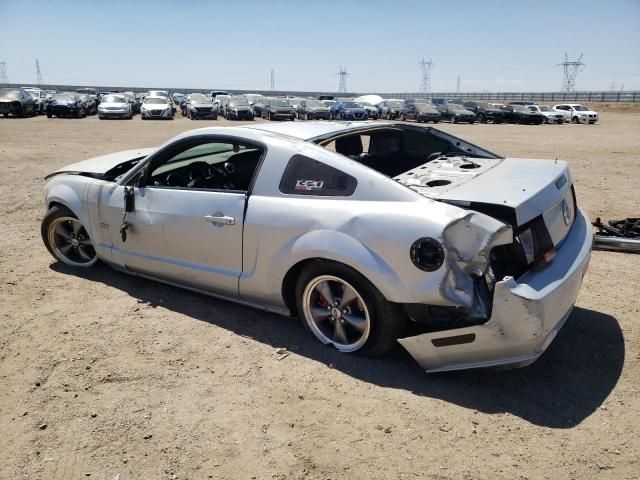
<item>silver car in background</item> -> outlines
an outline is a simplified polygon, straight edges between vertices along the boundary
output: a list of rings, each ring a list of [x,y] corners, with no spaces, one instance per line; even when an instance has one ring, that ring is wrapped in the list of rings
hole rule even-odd
[[[126,96],[118,94],[108,94],[103,96],[101,102],[98,106],[98,113],[99,119],[118,118],[131,119],[133,115],[131,106]]]
[[[153,119],[173,119],[174,111],[170,100],[165,96],[146,96],[142,103],[140,112],[142,120]]]
[[[57,260],[75,267],[92,267],[99,259],[126,272],[297,317],[318,340],[343,352],[381,356],[398,342],[429,372],[501,365],[524,366],[536,360],[548,347],[572,311],[591,257],[592,232],[589,220],[577,206],[572,178],[566,162],[505,158],[435,128],[399,122],[302,122],[198,129],[181,134],[161,146],[110,154],[66,166],[48,176],[45,192],[46,213],[41,228],[43,242]]]

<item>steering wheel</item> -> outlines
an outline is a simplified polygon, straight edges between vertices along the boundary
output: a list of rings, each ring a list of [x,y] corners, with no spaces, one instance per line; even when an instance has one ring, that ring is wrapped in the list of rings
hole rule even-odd
[[[190,164],[188,170],[188,176],[190,181],[194,181],[200,178],[207,178],[211,174],[209,164],[203,161],[198,161]]]

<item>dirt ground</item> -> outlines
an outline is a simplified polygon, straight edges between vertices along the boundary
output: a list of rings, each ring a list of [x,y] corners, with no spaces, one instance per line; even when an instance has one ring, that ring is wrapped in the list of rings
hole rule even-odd
[[[640,255],[595,252],[574,313],[544,356],[529,368],[426,375],[400,347],[380,361],[343,355],[319,344],[296,321],[118,273],[105,266],[78,272],[53,261],[41,241],[39,229],[44,210],[42,194],[45,174],[74,161],[119,150],[158,145],[174,135],[192,128],[226,124],[225,120],[192,122],[177,116],[174,121],[112,121],[36,118],[0,120],[0,272],[0,478],[15,479],[371,479],[640,479]],[[640,214],[640,113],[635,109],[603,110],[600,125],[440,125],[447,130],[504,155],[569,160],[580,203],[591,217],[618,218]],[[286,348],[291,354],[280,360],[276,348]]]

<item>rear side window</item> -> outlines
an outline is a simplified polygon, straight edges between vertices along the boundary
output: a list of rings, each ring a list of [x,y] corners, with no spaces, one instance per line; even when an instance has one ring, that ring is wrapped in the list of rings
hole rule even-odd
[[[282,177],[279,188],[282,193],[289,194],[316,196],[349,196],[353,194],[357,185],[357,180],[353,177],[337,169],[302,155],[295,155],[290,160]]]

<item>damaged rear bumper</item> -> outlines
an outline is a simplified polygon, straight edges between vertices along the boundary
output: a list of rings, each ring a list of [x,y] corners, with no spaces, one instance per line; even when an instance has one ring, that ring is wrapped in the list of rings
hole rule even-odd
[[[402,345],[427,372],[434,372],[505,365],[524,366],[531,364],[544,353],[570,314],[575,303],[590,260],[593,236],[589,220],[583,211],[579,211],[570,232],[559,247],[553,261],[541,270],[528,272],[516,282],[512,277],[506,277],[495,285],[492,314],[489,321],[481,325],[423,334],[398,340]]]

